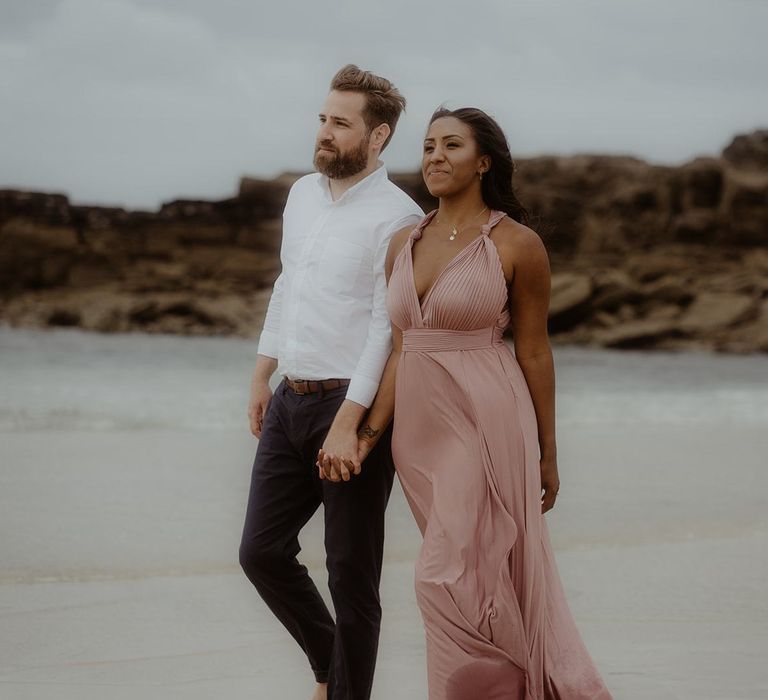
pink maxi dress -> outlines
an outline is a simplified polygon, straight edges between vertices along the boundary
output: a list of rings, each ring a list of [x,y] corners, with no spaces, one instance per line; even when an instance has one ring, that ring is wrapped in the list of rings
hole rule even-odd
[[[583,644],[567,604],[551,548],[545,517],[541,514],[539,456],[536,416],[524,375],[501,334],[509,322],[507,288],[498,253],[488,233],[505,215],[493,210],[481,234],[454,257],[419,302],[414,282],[412,246],[436,212],[432,212],[415,228],[394,263],[387,300],[391,320],[403,333],[403,351],[397,368],[393,442],[393,455],[401,485],[424,539],[415,571],[416,598],[425,624],[429,700],[610,700],[610,695]]]

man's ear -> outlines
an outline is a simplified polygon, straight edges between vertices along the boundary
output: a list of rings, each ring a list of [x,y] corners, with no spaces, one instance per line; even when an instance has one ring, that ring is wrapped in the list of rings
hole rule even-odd
[[[390,134],[391,130],[388,124],[383,123],[373,129],[371,139],[371,145],[377,146],[380,151]]]

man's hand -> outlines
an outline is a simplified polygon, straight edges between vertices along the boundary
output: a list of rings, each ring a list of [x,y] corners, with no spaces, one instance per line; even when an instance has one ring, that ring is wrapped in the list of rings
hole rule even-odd
[[[250,424],[250,430],[255,437],[260,438],[262,430],[264,417],[273,393],[266,381],[255,381],[251,383],[250,401],[249,399],[248,413]]]
[[[352,475],[358,475],[361,470],[361,461],[358,455],[358,441],[357,434],[353,431],[337,429],[332,426],[318,454],[317,463],[320,478],[335,482],[342,481],[349,481]]]
[[[552,458],[549,459],[545,458],[540,461],[541,486],[542,490],[542,514],[550,510],[554,505],[559,490],[560,484],[556,459]]]

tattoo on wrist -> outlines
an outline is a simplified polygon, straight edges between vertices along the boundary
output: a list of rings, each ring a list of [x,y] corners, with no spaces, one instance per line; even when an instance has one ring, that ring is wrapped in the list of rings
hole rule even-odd
[[[374,429],[367,423],[358,430],[358,437],[368,439],[372,439],[379,435],[381,431],[380,429]]]

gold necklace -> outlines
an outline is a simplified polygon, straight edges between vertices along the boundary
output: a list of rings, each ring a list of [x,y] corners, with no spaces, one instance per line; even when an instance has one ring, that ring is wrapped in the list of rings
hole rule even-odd
[[[461,231],[457,227],[456,224],[451,225],[451,233],[448,240],[452,241],[456,239],[460,232],[466,229],[469,224],[480,216],[484,212],[488,209],[486,205],[482,210],[463,225]],[[440,222],[439,217],[437,221],[438,225]]]

